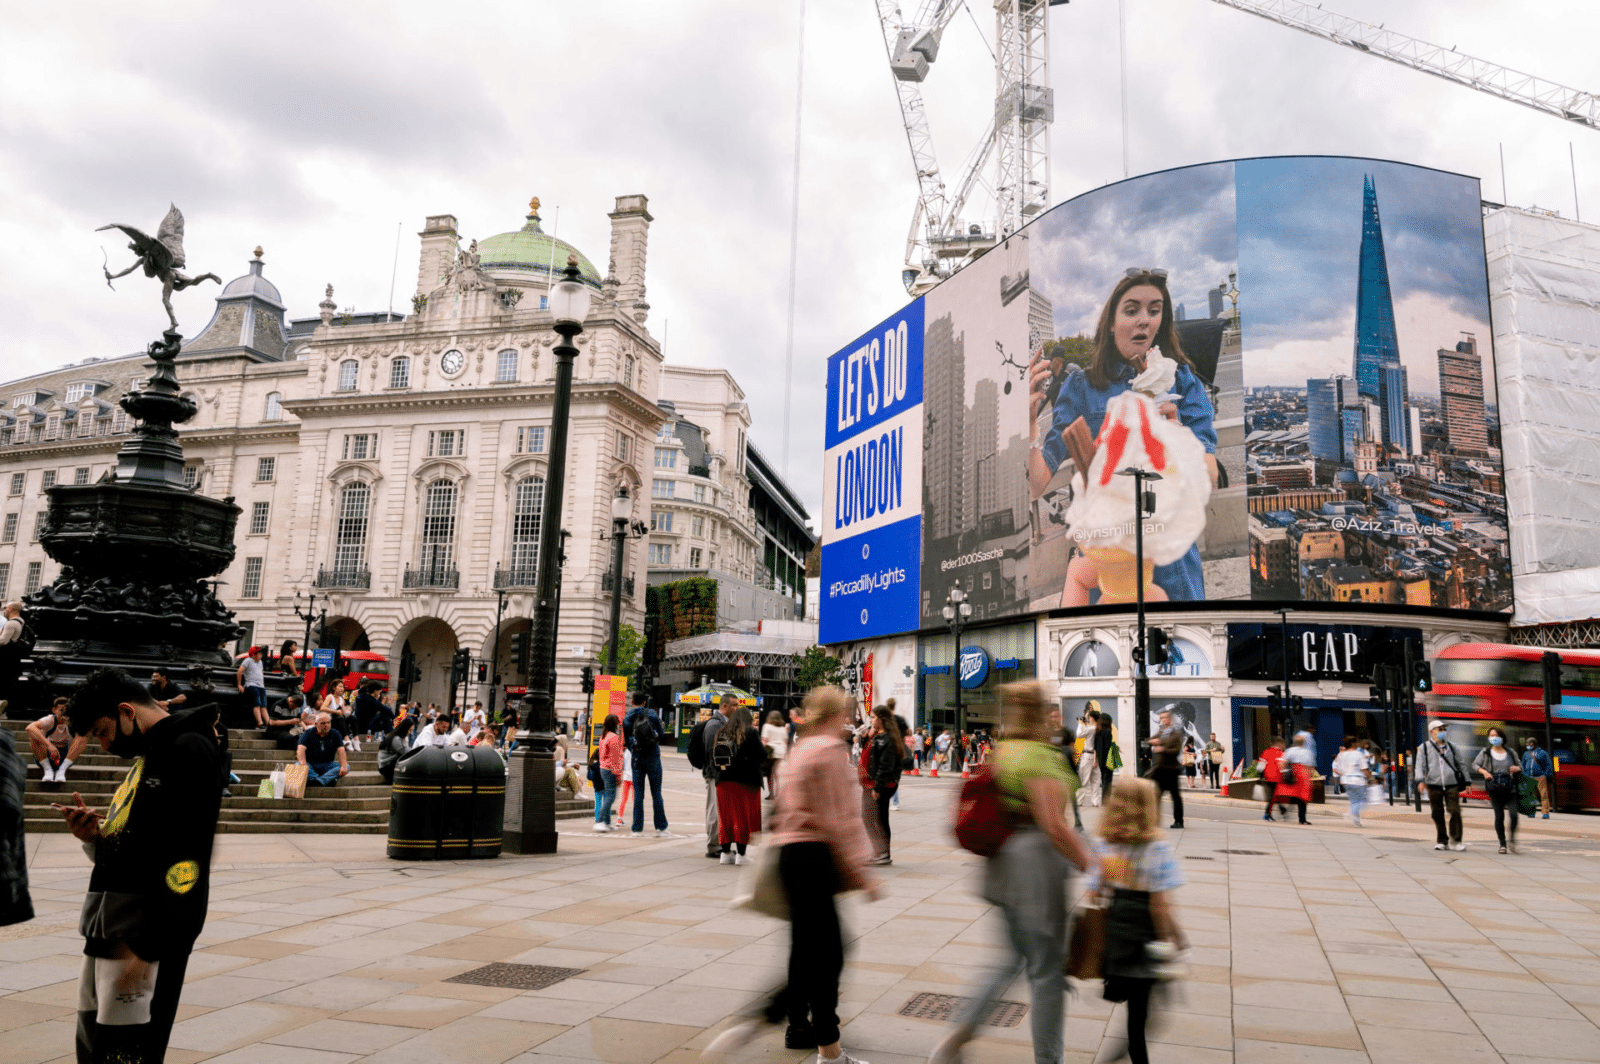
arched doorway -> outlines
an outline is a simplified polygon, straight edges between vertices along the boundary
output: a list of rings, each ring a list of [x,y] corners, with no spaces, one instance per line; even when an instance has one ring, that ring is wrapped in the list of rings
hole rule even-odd
[[[520,644],[524,663],[531,650],[532,622],[527,618],[507,617],[501,620],[498,645],[492,630],[485,639],[482,652],[484,661],[498,661],[499,686],[491,692],[490,685],[481,685],[476,696],[483,699],[486,706],[498,711],[504,707],[508,699],[519,699],[525,694],[528,680],[525,664],[519,664],[515,652]]]
[[[442,707],[448,703],[451,659],[458,646],[456,634],[447,623],[437,618],[428,617],[417,620],[403,629],[397,638],[398,650],[392,657],[400,665],[391,672],[399,700],[421,702],[425,708],[430,701]]]
[[[371,649],[368,635],[363,625],[351,616],[329,620],[323,631],[318,645],[323,648],[334,648],[345,651],[367,651]]]

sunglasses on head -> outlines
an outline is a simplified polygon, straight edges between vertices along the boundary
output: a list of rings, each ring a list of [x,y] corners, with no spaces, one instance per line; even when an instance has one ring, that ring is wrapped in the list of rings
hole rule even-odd
[[[1164,280],[1168,277],[1168,271],[1163,269],[1129,268],[1125,272],[1125,276],[1129,278],[1136,278],[1144,276],[1149,276]]]

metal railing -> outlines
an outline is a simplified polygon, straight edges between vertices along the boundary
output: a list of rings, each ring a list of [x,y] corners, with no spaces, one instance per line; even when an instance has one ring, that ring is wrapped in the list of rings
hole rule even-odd
[[[320,588],[342,588],[371,589],[371,574],[369,569],[328,569],[320,567],[313,586]]]
[[[493,579],[493,588],[497,590],[512,588],[531,588],[536,586],[537,572],[536,568],[522,568],[502,569],[497,566]]]
[[[454,568],[438,568],[414,569],[408,566],[403,574],[402,588],[447,588],[454,589],[459,587],[459,571]]]

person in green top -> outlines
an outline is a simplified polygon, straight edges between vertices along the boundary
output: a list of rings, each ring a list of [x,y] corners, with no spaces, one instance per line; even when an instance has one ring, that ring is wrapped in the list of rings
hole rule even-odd
[[[1065,1004],[1064,949],[1067,920],[1066,881],[1071,865],[1084,870],[1098,867],[1098,858],[1063,816],[1077,783],[1059,749],[1051,743],[1050,703],[1040,683],[1019,681],[999,688],[1006,736],[995,749],[992,761],[1001,798],[1017,825],[1003,846],[986,861],[983,898],[1000,909],[1012,953],[991,975],[986,985],[964,1006],[955,1024],[929,1056],[930,1064],[952,1064],[975,1035],[981,1021],[1018,974],[1025,971],[1030,985],[1030,1018],[1035,1064],[1059,1064],[1063,1059],[1063,1031]]]

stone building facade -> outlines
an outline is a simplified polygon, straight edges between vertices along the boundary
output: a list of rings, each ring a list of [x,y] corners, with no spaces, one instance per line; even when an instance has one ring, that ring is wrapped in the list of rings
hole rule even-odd
[[[543,233],[535,199],[521,228],[465,245],[450,214],[426,219],[411,315],[339,313],[330,284],[315,319],[287,320],[285,303],[257,258],[220,293],[212,320],[184,347],[177,373],[200,412],[183,430],[187,477],[198,492],[233,497],[241,508],[236,555],[220,593],[248,629],[247,641],[272,645],[304,636],[296,606],[328,611],[324,644],[383,653],[401,697],[446,702],[450,659],[459,646],[486,660],[498,654],[505,686],[528,682],[508,665],[512,636],[530,630],[552,404],[555,333],[545,303],[550,283],[572,255],[596,295],[578,343],[562,527],[566,531],[557,660],[558,712],[569,718],[581,704],[576,676],[606,641],[613,576],[620,575],[623,621],[642,629],[647,552],[666,537],[627,541],[623,574],[611,574],[611,499],[621,489],[635,499],[635,519],[649,521],[659,430],[675,420],[657,401],[672,395],[691,405],[704,391],[721,416],[699,418],[712,442],[705,465],[676,478],[705,488],[706,503],[691,488],[684,506],[709,522],[703,565],[756,575],[760,539],[743,470],[750,416],[737,385],[724,371],[667,368],[646,323],[645,274],[649,211],[644,195],[618,197],[605,275],[574,248]],[[115,401],[151,370],[143,354],[80,363],[5,385],[0,420],[0,596],[18,597],[57,575],[34,535],[50,483],[93,480],[108,473],[129,423]],[[488,701],[488,684],[469,693]]]

